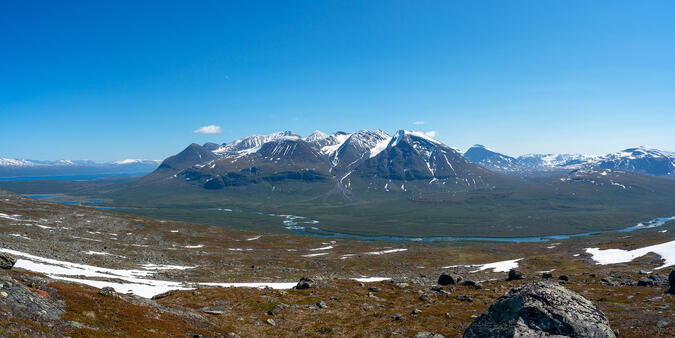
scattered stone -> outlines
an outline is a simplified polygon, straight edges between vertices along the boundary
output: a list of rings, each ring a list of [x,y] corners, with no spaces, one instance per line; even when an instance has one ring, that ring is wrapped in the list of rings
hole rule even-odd
[[[555,336],[588,337],[616,337],[610,327],[608,319],[594,304],[582,296],[554,282],[537,282],[512,289],[506,295],[502,296],[468,327],[462,337],[532,337]]]
[[[654,281],[651,279],[644,277],[643,277],[639,279],[637,283],[638,286],[654,286]]]
[[[241,336],[233,332],[229,332],[231,333],[228,333],[228,337],[233,338],[242,338]]]
[[[12,256],[8,254],[4,253],[0,253],[0,268],[7,270],[12,268],[15,264],[17,260]]]
[[[612,277],[608,276],[601,279],[601,283],[602,283],[609,286],[618,286],[618,282],[615,281]]]
[[[650,279],[654,281],[654,285],[657,286],[668,286],[669,284],[668,279],[669,278],[664,275],[658,274],[651,274],[647,277]]]
[[[224,314],[227,310],[227,306],[209,306],[201,308],[202,312],[212,315],[220,315]]]
[[[671,270],[669,274],[668,280],[669,282],[669,288],[666,292],[670,294],[675,294],[675,270]]]
[[[276,305],[271,309],[267,312],[267,314],[273,316],[275,315],[282,309],[289,307],[290,306],[284,303],[280,303]]]
[[[422,312],[420,311],[422,310],[417,309],[413,309],[411,312],[411,314],[416,315]]]
[[[110,287],[103,287],[105,288],[101,288],[98,292],[99,295],[102,295],[108,297],[118,297],[118,295],[114,288]]]
[[[431,300],[430,296],[426,294],[422,294],[419,296],[419,300],[427,302],[430,302]]]
[[[268,325],[275,326],[276,326],[276,322],[273,320],[275,319],[269,318],[265,321]]]
[[[431,290],[437,292],[439,292],[443,290],[443,287],[439,285],[435,285],[431,287]]]
[[[445,313],[445,318],[447,319],[451,319],[452,317],[450,313]]]
[[[650,271],[643,270],[639,270],[639,274],[644,275],[650,274]]]
[[[443,273],[439,276],[438,283],[440,285],[452,285],[461,283],[462,277],[456,274],[448,273]]]
[[[151,299],[156,300],[168,297],[179,292],[179,290],[171,290],[166,292],[158,294],[152,297]],[[200,292],[194,291],[193,290],[192,294],[194,296],[196,292],[198,296]]]
[[[310,278],[306,277],[302,277],[299,281],[295,287],[297,289],[307,289],[313,287],[315,281]]]
[[[381,290],[380,288],[376,287],[370,287],[369,290],[373,292],[380,292]]]
[[[402,289],[406,288],[410,285],[409,284],[404,282],[400,282],[398,283],[394,283],[394,287],[395,286]]]
[[[543,272],[542,274],[542,278],[547,279],[549,279],[553,277],[552,273],[548,272]]]
[[[459,295],[455,298],[460,301],[473,302],[473,299],[470,297],[466,295]]]
[[[508,273],[508,276],[507,281],[524,279],[524,275],[521,271],[513,269],[510,269]]]
[[[317,305],[317,306],[322,309],[328,308],[328,306],[325,301],[321,301],[315,304]]]
[[[564,281],[569,281],[569,277],[566,275],[562,275],[558,277],[559,280]]]
[[[662,328],[668,326],[669,322],[663,320],[659,320],[656,325],[657,327]]]
[[[444,338],[446,337],[440,334],[429,332],[418,332],[412,337],[415,338]]]
[[[478,282],[471,280],[466,280],[462,282],[462,285],[467,286],[471,286],[477,289],[482,289],[482,285]]]

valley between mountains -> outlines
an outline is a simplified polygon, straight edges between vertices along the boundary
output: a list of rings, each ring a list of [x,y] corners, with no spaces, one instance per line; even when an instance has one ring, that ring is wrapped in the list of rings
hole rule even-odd
[[[536,155],[513,158],[478,145],[463,153],[422,133],[402,130],[391,136],[382,131],[316,133],[304,138],[289,131],[248,137],[225,144],[192,144],[145,175],[89,180],[6,180],[0,185],[0,221],[1,335],[60,336],[357,336],[476,337],[495,317],[494,311],[511,297],[560,296],[547,304],[577,300],[597,316],[567,323],[580,333],[600,327],[604,337],[675,336],[675,286],[675,185],[672,153],[641,147],[601,156],[569,155]]]

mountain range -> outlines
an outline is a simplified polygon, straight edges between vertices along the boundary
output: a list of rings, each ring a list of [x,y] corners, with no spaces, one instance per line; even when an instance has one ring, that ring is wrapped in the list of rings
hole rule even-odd
[[[161,181],[167,179],[185,180],[209,189],[221,189],[232,186],[243,186],[262,183],[271,184],[288,181],[321,182],[332,184],[347,197],[351,190],[360,188],[383,191],[406,191],[406,185],[422,185],[444,191],[469,188],[474,189],[490,188],[503,178],[481,166],[471,162],[455,149],[419,132],[400,130],[391,136],[380,130],[372,131],[362,130],[354,133],[336,132],[330,135],[317,131],[304,138],[290,131],[286,131],[265,135],[255,135],[219,145],[209,143],[202,145],[192,144],[178,154],[164,160],[156,171],[144,178],[143,182]]]
[[[45,161],[18,159],[0,158],[0,177],[30,177],[53,176],[97,175],[114,175],[137,174],[143,174],[151,172],[157,168],[161,161],[154,160],[128,159],[118,161],[101,163],[88,160],[71,160]]]
[[[330,183],[347,198],[353,190],[364,189],[374,191],[406,191],[413,187],[423,190],[448,191],[490,189],[510,183],[509,176],[562,176],[577,170],[584,172],[607,169],[670,178],[675,178],[675,153],[642,147],[632,148],[615,153],[599,156],[575,154],[532,154],[514,157],[499,153],[481,145],[476,145],[463,153],[420,132],[399,130],[393,136],[381,131],[362,130],[354,133],[336,132],[329,135],[318,130],[305,138],[291,131],[284,131],[266,135],[253,135],[224,144],[208,143],[202,145],[192,144],[181,152],[164,160],[156,171],[144,178],[141,182],[153,182],[169,180],[182,180],[212,190],[265,183],[273,186],[277,183],[291,181]]]
[[[482,145],[475,145],[464,153],[465,157],[471,161],[496,172],[517,175],[529,173],[544,173],[567,172],[578,169],[591,170],[609,169],[669,178],[675,178],[675,153],[644,147],[629,148],[618,152],[597,156],[577,154],[533,154],[525,155],[515,158],[492,150]]]

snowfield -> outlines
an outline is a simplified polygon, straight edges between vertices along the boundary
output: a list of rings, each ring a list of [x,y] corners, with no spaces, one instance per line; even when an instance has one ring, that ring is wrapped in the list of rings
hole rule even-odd
[[[669,242],[645,247],[632,250],[588,248],[584,251],[591,255],[593,260],[598,264],[604,265],[630,262],[636,258],[652,253],[659,255],[665,261],[663,265],[655,269],[655,270],[669,267],[675,265],[675,240]]]

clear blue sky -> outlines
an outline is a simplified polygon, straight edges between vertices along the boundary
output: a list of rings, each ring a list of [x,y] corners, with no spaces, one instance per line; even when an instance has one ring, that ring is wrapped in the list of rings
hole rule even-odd
[[[435,131],[439,141],[464,149],[477,142],[512,155],[534,152],[571,152],[606,153],[638,144],[675,151],[675,1],[394,1],[156,1],[3,1],[0,5],[0,157],[43,159],[90,159],[99,161],[133,158],[161,159],[179,151],[192,142],[227,142],[246,135],[290,129],[306,136],[316,128],[325,131],[370,129]],[[206,135],[192,132],[205,125],[219,125],[223,133]]]

